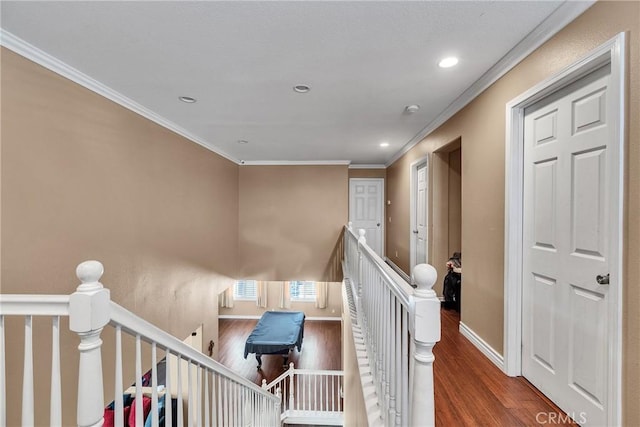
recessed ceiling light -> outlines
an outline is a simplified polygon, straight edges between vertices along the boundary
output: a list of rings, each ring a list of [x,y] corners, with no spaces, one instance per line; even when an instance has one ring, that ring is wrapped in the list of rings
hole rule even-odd
[[[387,142],[382,142],[381,144],[380,142],[380,147],[388,147],[389,145],[389,143]]]
[[[454,57],[448,57],[441,60],[438,65],[442,68],[449,68],[454,66],[459,62],[458,58]]]
[[[178,99],[183,102],[186,103],[194,103],[198,101],[195,98],[187,96],[179,96]]]
[[[405,107],[405,111],[410,114],[417,112],[420,108],[420,107],[421,106],[413,104],[415,105],[410,105]]]
[[[305,93],[309,92],[311,88],[309,85],[303,84],[297,84],[299,85],[295,85],[293,88],[294,91],[300,93]]]
[[[248,140],[245,140],[241,139],[236,141],[238,142],[236,143],[241,144],[248,144]]]

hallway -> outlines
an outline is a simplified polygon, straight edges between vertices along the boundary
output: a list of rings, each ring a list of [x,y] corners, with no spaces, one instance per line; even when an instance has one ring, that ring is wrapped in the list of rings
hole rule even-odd
[[[452,310],[443,310],[441,311],[442,329],[442,340],[434,347],[436,360],[434,366],[436,424],[440,426],[504,426],[575,425],[566,421],[566,415],[522,377],[512,378],[506,376],[458,332],[459,314]],[[259,385],[264,377],[270,381],[283,372],[280,356],[264,356],[263,370],[256,370],[255,356],[242,357],[245,340],[256,324],[256,320],[241,320],[219,319],[219,361]],[[290,359],[298,368],[317,369],[340,369],[340,322],[306,321],[305,326],[305,335],[302,352],[294,351]]]
[[[522,377],[508,377],[458,332],[460,317],[456,311],[441,309],[442,335],[441,341],[434,348],[435,359],[434,368],[436,424],[440,426],[510,426],[563,425],[576,425],[566,421],[566,415]]]

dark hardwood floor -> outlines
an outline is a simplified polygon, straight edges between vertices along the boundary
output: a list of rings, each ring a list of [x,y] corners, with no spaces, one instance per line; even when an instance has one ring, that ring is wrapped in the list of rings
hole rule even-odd
[[[522,377],[508,377],[463,336],[458,332],[460,317],[456,311],[443,309],[441,313],[442,331],[441,341],[434,347],[435,361],[434,367],[436,424],[440,426],[513,426],[567,425],[576,425],[566,421],[566,415],[527,381]]]
[[[247,359],[243,359],[245,341],[255,326],[258,320],[219,319],[219,362],[259,385],[265,379],[270,382],[284,372],[282,364],[283,358],[279,355],[262,355],[262,369],[257,371],[257,363],[254,354],[247,355]],[[301,353],[296,349],[290,354],[289,362],[293,362],[295,367],[301,369],[332,370],[341,370],[341,321],[322,321],[306,320],[304,327],[304,338]]]
[[[557,407],[522,377],[512,378],[505,375],[458,332],[459,314],[451,310],[442,310],[442,340],[434,348],[436,359],[434,367],[436,425],[441,426],[521,426],[576,425],[565,421],[566,417]],[[281,356],[263,356],[263,366],[259,372],[256,368],[257,364],[253,355],[243,358],[244,343],[258,320],[239,320],[219,319],[219,361],[259,385],[263,378],[271,381],[283,372]],[[297,368],[312,369],[341,369],[341,324],[335,321],[306,321],[302,353],[295,350],[290,358]]]

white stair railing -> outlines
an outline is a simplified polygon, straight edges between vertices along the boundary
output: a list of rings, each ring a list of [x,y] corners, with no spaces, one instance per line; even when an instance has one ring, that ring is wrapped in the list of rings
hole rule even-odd
[[[344,371],[296,369],[291,362],[288,370],[268,384],[263,379],[262,388],[282,396],[282,421],[295,424],[343,425],[343,404],[342,395]]]
[[[135,426],[144,426],[141,381],[143,366],[141,347],[143,342],[151,345],[151,424],[155,427],[159,425],[158,412],[160,394],[171,391],[171,359],[177,360],[177,414],[173,414],[171,402],[165,403],[165,426],[172,427],[172,419],[176,417],[178,426],[279,426],[281,414],[280,399],[165,332],[110,301],[109,291],[99,281],[104,269],[98,261],[88,261],[79,265],[76,272],[81,284],[71,296],[33,295],[0,295],[0,426],[7,426],[6,371],[17,367],[5,365],[7,348],[5,340],[6,318],[14,316],[24,317],[24,374],[22,382],[21,424],[25,426],[34,425],[35,405],[50,405],[49,425],[63,425],[61,394],[60,317],[69,316],[69,329],[80,337],[78,377],[77,426],[102,426],[105,407],[112,397],[104,398],[101,331],[106,327],[115,329],[116,350],[113,357],[107,354],[108,362],[116,368],[113,394],[115,426],[125,426],[123,411],[123,362],[122,345],[122,334],[129,335],[135,339]],[[51,384],[49,402],[34,394],[32,324],[34,316],[52,318]],[[156,367],[159,355],[166,358],[166,388],[159,387]],[[187,376],[187,390],[183,390],[181,379]],[[64,378],[67,383],[75,378]]]
[[[433,365],[433,347],[440,339],[440,302],[432,288],[437,278],[436,270],[428,264],[417,265],[414,269],[414,280],[417,285],[415,289],[390,268],[379,256],[366,245],[365,231],[361,229],[356,236],[350,222],[344,231],[344,256],[343,269],[351,313],[354,338],[361,378],[368,377],[369,383],[363,382],[363,388],[370,386],[377,402],[375,410],[369,413],[369,424],[374,424],[372,417],[387,426],[400,426],[415,425],[426,426],[435,425]]]

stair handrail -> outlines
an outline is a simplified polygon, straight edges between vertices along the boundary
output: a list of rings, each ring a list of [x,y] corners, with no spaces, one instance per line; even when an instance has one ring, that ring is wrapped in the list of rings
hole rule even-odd
[[[110,300],[110,291],[99,281],[105,269],[99,261],[86,261],[77,266],[76,274],[81,283],[72,295],[0,294],[0,426],[6,425],[6,379],[4,329],[6,316],[25,316],[25,348],[22,409],[22,425],[33,425],[35,403],[33,377],[33,350],[31,335],[32,317],[37,316],[49,316],[54,318],[54,345],[52,351],[51,409],[50,418],[51,425],[61,425],[61,390],[59,340],[59,318],[68,316],[70,330],[80,337],[79,351],[77,421],[78,426],[102,426],[105,407],[100,333],[108,325],[114,326],[118,334],[123,331],[145,342],[152,344],[154,361],[156,348],[164,349],[172,355],[211,371],[250,390],[266,402],[262,409],[266,417],[273,415],[273,419],[261,418],[260,425],[280,425],[280,397],[269,392],[191,347],[182,341]],[[157,409],[157,387],[154,387],[154,405]],[[136,383],[136,394],[142,393],[137,378]],[[170,404],[166,414],[170,418]],[[155,366],[153,366],[154,380],[155,385]],[[137,413],[143,414],[139,407]],[[116,398],[116,415],[118,403]]]
[[[362,327],[365,348],[372,365],[371,373],[376,381],[376,393],[381,410],[380,417],[386,425],[435,425],[433,363],[433,347],[440,339],[440,302],[433,288],[438,274],[432,265],[420,264],[414,267],[413,278],[417,286],[415,289],[388,266],[366,243],[366,231],[360,228],[355,234],[353,225],[350,221],[344,231],[344,275],[351,287],[356,310],[356,323]],[[394,353],[388,356],[390,345],[399,341],[396,336],[388,337],[393,327],[379,323],[380,314],[390,316],[391,323],[404,324],[397,318],[407,316],[408,331],[402,332],[403,351],[409,351],[412,363],[405,367],[403,358]],[[376,273],[388,290],[402,307],[399,312],[391,297],[386,296],[376,287],[379,282],[366,283]],[[384,304],[394,304],[391,309]],[[412,345],[407,344],[410,335]],[[375,298],[383,298],[383,303]],[[403,378],[398,380],[398,374]]]

